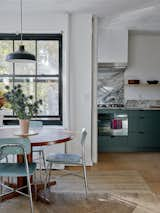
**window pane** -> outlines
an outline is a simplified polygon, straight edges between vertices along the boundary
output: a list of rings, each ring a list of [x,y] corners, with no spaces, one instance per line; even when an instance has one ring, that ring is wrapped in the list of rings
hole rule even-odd
[[[28,95],[33,95],[34,99],[35,97],[35,78],[29,77],[25,78],[15,78],[15,82],[14,86],[15,85],[21,84],[22,88],[23,91],[25,95],[30,96]]]
[[[5,90],[5,86],[9,86],[11,89],[13,86],[13,82],[12,78],[6,77],[1,77],[0,80],[0,90]]]
[[[15,74],[18,75],[35,75],[36,71],[36,64],[34,63],[16,63],[15,66]],[[30,53],[35,55],[35,41],[23,41],[23,45],[25,46],[25,50],[29,52]],[[18,50],[19,46],[21,43],[21,41],[15,41],[14,45],[15,45],[14,49],[16,50],[14,51]]]
[[[47,115],[52,116],[59,115],[59,99],[58,82],[58,78],[38,78],[37,85],[37,93],[38,99],[42,99],[43,103],[42,108],[40,114],[41,115]]]
[[[25,47],[25,50],[37,56],[37,63],[14,63],[16,64],[6,62],[5,59],[8,54],[18,50],[20,44],[21,46],[21,41],[17,40],[12,40],[15,37],[11,36],[10,38],[8,34],[7,38],[3,38],[0,41],[0,90],[5,88],[6,85],[9,85],[11,88],[16,85],[21,84],[23,91],[26,95],[33,95],[34,100],[42,99],[43,103],[41,107],[41,110],[39,114],[40,117],[44,117],[44,120],[56,120],[49,117],[51,116],[55,116],[60,120],[61,108],[59,108],[60,93],[59,88],[59,83],[61,76],[59,73],[59,69],[61,61],[59,57],[59,51],[61,47],[59,46],[61,37],[60,35],[58,40],[56,35],[55,40],[47,40],[45,39],[52,39],[52,38],[47,35],[43,38],[42,36],[36,35],[33,36],[33,40],[26,40],[30,38],[25,35],[27,39],[22,42]],[[14,116],[13,111],[7,109],[5,115]],[[10,118],[6,117],[7,123]],[[56,75],[56,77],[52,77],[52,75]],[[11,40],[4,40],[8,38]],[[7,75],[11,75],[7,77]]]
[[[7,77],[3,77],[1,78],[0,79],[0,90],[5,91],[5,86],[10,86],[8,87],[13,88],[13,82],[12,78]],[[12,115],[13,113],[11,109],[7,108],[5,108],[5,115]]]
[[[0,40],[0,75],[5,74],[12,74],[13,72],[13,67],[12,63],[6,62],[5,59],[8,54],[13,52],[13,41],[10,41]]]
[[[37,70],[39,75],[51,75],[58,74],[59,72],[59,42],[57,41],[37,41]]]

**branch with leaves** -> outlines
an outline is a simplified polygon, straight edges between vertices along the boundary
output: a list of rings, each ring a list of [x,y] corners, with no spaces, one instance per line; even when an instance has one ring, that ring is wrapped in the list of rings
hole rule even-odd
[[[19,119],[31,119],[33,116],[37,116],[40,106],[41,104],[42,106],[42,100],[40,99],[36,101],[33,100],[33,96],[32,95],[28,96],[26,96],[23,92],[22,88],[20,84],[19,83],[16,87],[15,85],[13,89],[12,89],[8,86],[7,86],[4,88],[8,91],[5,94],[6,101],[7,100],[10,104],[11,108]]]

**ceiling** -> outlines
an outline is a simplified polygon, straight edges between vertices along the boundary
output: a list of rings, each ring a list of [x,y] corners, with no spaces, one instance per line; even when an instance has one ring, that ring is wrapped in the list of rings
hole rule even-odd
[[[57,12],[63,13],[66,12],[72,13],[83,12],[91,13],[98,16],[100,19],[101,26],[106,27],[122,27],[132,29],[137,29],[156,30],[160,31],[160,0],[23,0],[24,14],[37,13],[45,14]],[[0,0],[1,5],[0,10],[0,14],[14,14],[18,12],[19,6],[19,0]]]

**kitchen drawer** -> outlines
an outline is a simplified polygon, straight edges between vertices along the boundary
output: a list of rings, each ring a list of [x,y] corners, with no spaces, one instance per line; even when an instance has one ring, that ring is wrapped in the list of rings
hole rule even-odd
[[[114,144],[118,145],[119,144],[124,145],[122,144],[127,145],[128,141],[128,136],[111,136],[109,142],[110,144]]]
[[[140,132],[144,132],[155,133],[160,131],[159,122],[160,124],[160,111],[155,111],[149,110],[143,111],[145,110],[135,110],[130,112],[129,111],[128,126],[128,130],[129,132],[133,132],[138,133],[140,130]]]
[[[157,134],[151,134],[147,132],[143,132],[139,131],[138,133],[129,133],[128,140],[128,145],[132,147],[150,148],[154,147],[157,148],[155,147],[160,147],[160,134],[156,133]]]
[[[99,136],[98,139],[98,151],[101,152],[113,151],[114,152],[123,151],[127,151],[129,147],[128,146],[128,137],[126,136],[114,136],[116,137],[108,136]]]

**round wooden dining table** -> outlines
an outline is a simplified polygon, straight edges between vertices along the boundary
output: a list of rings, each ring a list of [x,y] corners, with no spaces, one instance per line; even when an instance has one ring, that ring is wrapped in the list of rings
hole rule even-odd
[[[28,156],[28,162],[31,163],[33,162],[32,153],[32,148],[35,146],[47,146],[55,144],[65,143],[72,140],[74,136],[73,132],[65,130],[66,129],[54,127],[49,127],[45,126],[37,132],[37,134],[29,136],[17,136],[17,132],[19,131],[19,127],[1,127],[0,130],[0,138],[11,138],[24,137],[28,137],[30,141],[31,145],[31,152]],[[14,187],[12,183],[7,183],[11,186],[16,188],[17,187],[21,187],[25,185],[26,185],[26,178],[22,177],[18,177],[17,180],[17,184],[13,184],[15,185]],[[39,191],[43,189],[44,189],[44,183],[39,183],[41,184],[36,184],[37,190]],[[14,193],[4,197],[3,200],[9,199],[13,197],[15,197],[16,193]],[[17,158],[17,162],[22,163],[23,161],[23,157],[22,155],[18,155]],[[49,183],[48,182],[48,186],[55,185],[56,183],[57,182],[53,181]],[[33,183],[33,194],[35,190]],[[37,198],[41,198],[40,194]]]

